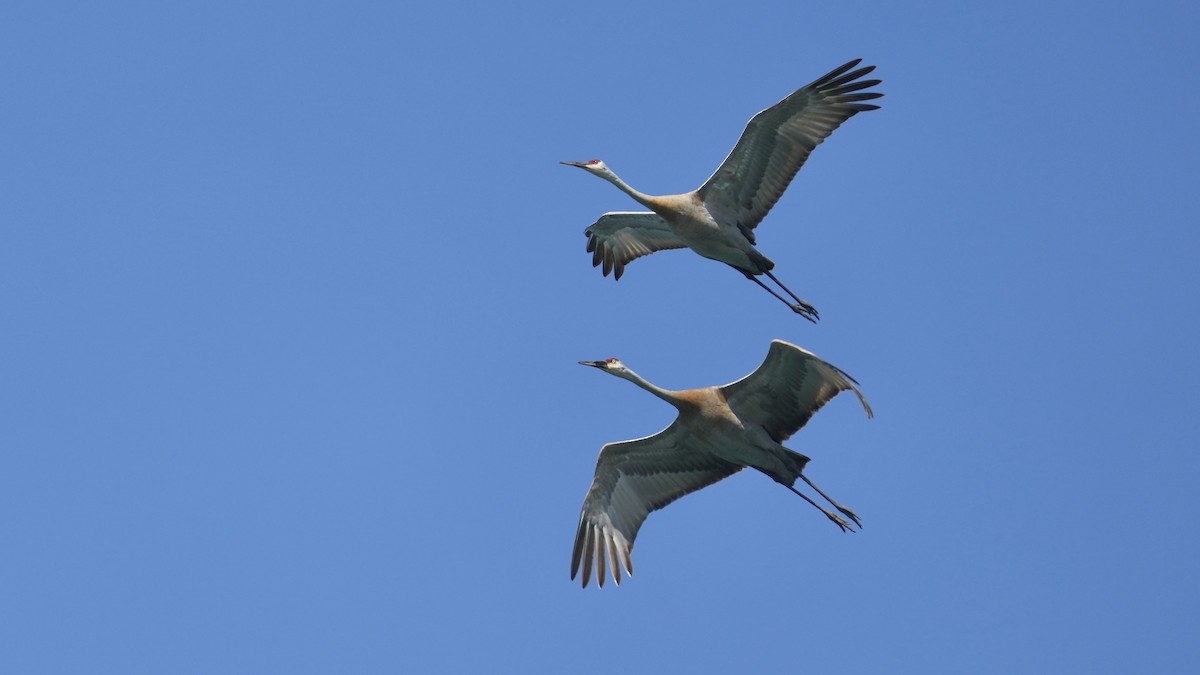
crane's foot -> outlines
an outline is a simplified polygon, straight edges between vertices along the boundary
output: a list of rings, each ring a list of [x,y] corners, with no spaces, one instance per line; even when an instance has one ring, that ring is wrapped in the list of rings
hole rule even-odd
[[[840,512],[852,520],[856,526],[860,529],[862,528],[861,520],[854,511],[842,505],[835,502],[831,502]]]
[[[822,508],[822,510],[828,518],[841,528],[843,532],[855,532],[854,527],[848,522],[837,514]]]
[[[790,306],[792,310],[812,322],[817,323],[819,319],[819,314],[815,307],[807,303],[801,302],[802,303],[791,304]]]

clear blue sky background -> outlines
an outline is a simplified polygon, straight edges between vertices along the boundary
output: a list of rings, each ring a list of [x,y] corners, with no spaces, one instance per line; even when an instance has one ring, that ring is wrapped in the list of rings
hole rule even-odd
[[[1200,115],[1200,12],[1194,3],[1041,2],[1011,3],[699,3],[686,10],[647,2],[450,4],[374,3],[8,3],[0,12],[0,667],[4,673],[519,672],[1186,672],[1200,660],[1196,422],[1200,256],[1197,119]],[[661,386],[683,388],[731,382],[757,366],[774,337],[808,347],[858,377],[878,416],[868,422],[851,398],[836,398],[790,445],[812,456],[809,475],[864,516],[864,531],[847,535],[767,477],[746,472],[651,515],[634,550],[637,575],[620,587],[581,590],[567,575],[577,514],[602,443],[656,433],[675,412],[640,390],[575,363],[615,355]],[[636,208],[615,188],[557,161],[601,158],[646,193],[685,192],[709,177],[753,113],[854,56],[880,67],[884,109],[852,119],[820,148],[757,232],[782,279],[822,311],[813,327],[724,266],[675,250],[632,263],[618,284],[591,267],[582,230],[604,211]]]

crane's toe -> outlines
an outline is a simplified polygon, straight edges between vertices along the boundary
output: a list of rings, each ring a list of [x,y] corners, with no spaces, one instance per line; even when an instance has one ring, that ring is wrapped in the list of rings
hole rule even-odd
[[[819,319],[819,314],[815,307],[805,302],[801,302],[796,304],[791,305],[792,310],[815,324]]]
[[[834,506],[843,514],[849,518],[854,522],[855,526],[861,529],[862,527],[861,521],[855,512],[841,504],[834,503]]]
[[[855,532],[854,528],[847,521],[836,514],[829,511],[825,510],[825,515],[836,524],[845,532]]]

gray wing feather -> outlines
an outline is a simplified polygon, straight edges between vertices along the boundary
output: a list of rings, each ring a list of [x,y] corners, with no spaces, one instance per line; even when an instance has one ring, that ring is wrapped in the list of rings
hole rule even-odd
[[[716,171],[698,190],[708,210],[719,221],[730,226],[738,226],[753,244],[753,230],[778,200],[815,147],[821,143],[846,120],[859,112],[873,110],[880,106],[862,102],[881,97],[881,93],[859,91],[880,84],[881,80],[858,80],[875,69],[873,65],[849,72],[860,63],[859,58],[844,65],[791,94],[776,105],[760,112],[751,119],[735,147]]]
[[[622,566],[626,574],[632,575],[631,552],[636,535],[649,513],[664,507],[679,498],[707,486],[739,471],[742,467],[704,453],[689,451],[686,445],[687,433],[677,421],[656,435],[641,439],[608,444],[601,450],[593,482],[583,504],[572,555],[571,578],[575,579],[582,566],[582,586],[587,587],[595,562],[597,582],[602,588],[606,577],[606,567],[610,568],[615,582],[620,585]]]
[[[687,247],[672,231],[662,217],[650,212],[612,212],[603,214],[598,221],[585,229],[584,233],[588,238],[587,252],[593,252],[593,267],[603,265],[603,275],[607,276],[614,271],[614,279],[620,279],[623,273],[624,265],[632,260],[661,250]]]
[[[780,340],[774,340],[764,361],[759,368],[742,379],[721,388],[731,409],[743,422],[761,425],[776,442],[781,443],[805,425],[810,418],[826,403],[843,390],[853,391],[859,399],[868,417],[873,417],[873,412],[852,377],[804,349]]]

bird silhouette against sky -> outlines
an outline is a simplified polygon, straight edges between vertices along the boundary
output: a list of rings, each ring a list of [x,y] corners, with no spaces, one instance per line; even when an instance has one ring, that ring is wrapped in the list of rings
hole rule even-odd
[[[615,359],[579,362],[630,381],[674,406],[679,413],[675,421],[659,433],[645,438],[606,444],[600,452],[593,481],[584,501],[572,554],[571,579],[576,578],[582,566],[582,586],[587,587],[594,564],[599,585],[604,585],[607,567],[620,585],[622,568],[632,576],[631,552],[635,538],[647,515],[685,495],[708,486],[749,466],[762,472],[809,502],[845,531],[854,528],[842,515],[861,528],[860,519],[851,509],[835,501],[803,475],[809,457],[784,447],[781,443],[806,424],[813,414],[841,391],[854,391],[869,418],[874,414],[851,376],[807,351],[784,341],[774,340],[763,363],[754,372],[726,386],[674,391],[655,386]],[[798,479],[806,483],[841,514],[832,512],[793,486]]]
[[[874,70],[874,65],[856,69],[861,58],[839,67],[751,118],[736,146],[712,176],[696,191],[659,197],[639,192],[620,179],[604,162],[597,160],[561,163],[581,168],[612,183],[651,212],[609,212],[585,230],[594,266],[602,266],[603,274],[621,278],[626,264],[635,259],[665,249],[688,248],[705,257],[730,265],[801,315],[815,323],[819,317],[817,310],[782,284],[771,271],[776,264],[756,249],[755,228],[778,200],[815,147],[854,114],[879,108],[864,101],[880,98],[882,93],[862,91],[881,83],[879,79],[860,79]],[[791,298],[790,302],[757,277],[764,274]]]

